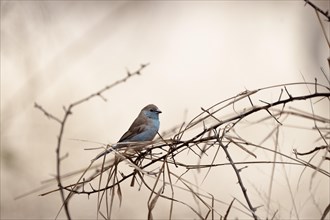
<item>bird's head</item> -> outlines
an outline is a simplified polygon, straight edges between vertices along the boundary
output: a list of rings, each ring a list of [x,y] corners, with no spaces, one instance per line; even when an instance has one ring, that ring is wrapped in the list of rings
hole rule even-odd
[[[156,105],[150,104],[146,106],[142,109],[142,111],[148,118],[157,119],[159,118],[159,114],[162,113]]]

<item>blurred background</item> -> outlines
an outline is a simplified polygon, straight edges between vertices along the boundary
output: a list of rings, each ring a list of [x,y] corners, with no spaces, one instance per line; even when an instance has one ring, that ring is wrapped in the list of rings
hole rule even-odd
[[[251,90],[267,86],[304,80],[314,82],[314,78],[326,85],[326,81],[319,67],[329,71],[327,61],[329,50],[314,10],[302,1],[88,1],[1,1],[1,219],[53,219],[61,206],[61,201],[58,193],[39,198],[40,191],[18,200],[14,198],[41,186],[41,182],[54,176],[56,172],[55,148],[59,125],[34,108],[35,101],[57,117],[62,118],[64,112],[62,107],[88,95],[126,76],[128,70],[132,72],[145,63],[151,63],[141,74],[103,94],[107,101],[97,98],[77,107],[67,124],[62,153],[70,152],[69,157],[62,164],[64,173],[87,166],[98,151],[85,151],[84,148],[94,146],[72,140],[80,139],[105,143],[116,142],[128,128],[143,106],[153,102],[162,110],[160,131],[166,131],[201,112],[200,107],[205,108],[245,90]],[[149,196],[132,187],[125,186],[123,205],[114,214],[114,218],[146,218],[147,209],[145,201]],[[83,196],[72,199],[72,214],[74,218],[87,219],[96,217],[96,201]],[[319,185],[317,203],[322,211],[329,202],[329,180],[323,177],[316,181]],[[216,189],[214,194],[226,201],[231,201],[231,195],[226,188],[217,188],[217,181],[213,184],[204,184],[203,189]],[[307,218],[320,217],[314,206],[305,208],[301,199],[301,215]],[[231,170],[221,169],[226,177],[225,183],[235,185],[236,181]],[[318,110],[318,114],[329,118],[329,103]],[[187,209],[173,217],[182,218],[195,216]],[[329,1],[314,1],[323,10],[329,10]],[[159,210],[158,218],[167,218],[169,210]],[[280,187],[274,194],[287,195],[287,191]],[[266,95],[277,99],[279,93]],[[257,170],[251,176],[259,175],[263,171]],[[329,34],[329,23],[324,22],[326,28]],[[258,131],[251,131],[250,135],[258,135]],[[293,150],[289,145],[288,152]],[[301,93],[307,92],[301,88]]]

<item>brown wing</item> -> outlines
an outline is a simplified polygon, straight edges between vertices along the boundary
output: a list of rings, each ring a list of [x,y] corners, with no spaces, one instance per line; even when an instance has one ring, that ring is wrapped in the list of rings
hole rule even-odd
[[[129,139],[137,134],[141,133],[145,128],[147,118],[143,115],[140,114],[135,120],[130,127],[126,133],[122,136],[118,142],[122,142],[129,141]]]

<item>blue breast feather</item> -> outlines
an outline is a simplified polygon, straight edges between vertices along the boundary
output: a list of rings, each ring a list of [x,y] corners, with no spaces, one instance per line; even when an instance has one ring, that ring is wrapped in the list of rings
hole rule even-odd
[[[159,127],[159,120],[153,120],[155,119],[151,120],[150,121],[150,122],[146,129],[142,132],[132,137],[131,137],[129,141],[149,141],[153,140],[153,139],[156,135],[158,131]]]

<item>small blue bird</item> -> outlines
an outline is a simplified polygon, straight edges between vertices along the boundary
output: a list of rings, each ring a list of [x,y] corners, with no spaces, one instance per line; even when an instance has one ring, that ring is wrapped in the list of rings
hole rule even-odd
[[[143,108],[126,133],[122,136],[118,142],[118,143],[123,142],[131,142],[148,141],[152,141],[158,132],[160,124],[159,118],[159,114],[162,112],[158,109],[158,107],[152,104],[149,104]],[[93,160],[94,161],[108,153],[109,153],[113,150],[109,149],[105,151],[96,156]],[[114,149],[119,148],[119,146],[118,145],[113,147]]]

